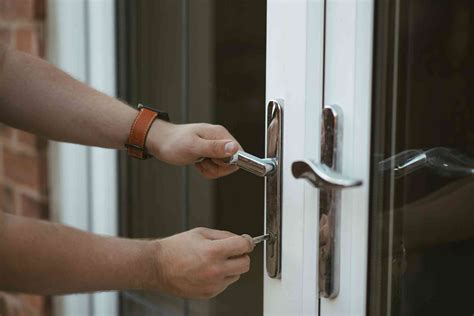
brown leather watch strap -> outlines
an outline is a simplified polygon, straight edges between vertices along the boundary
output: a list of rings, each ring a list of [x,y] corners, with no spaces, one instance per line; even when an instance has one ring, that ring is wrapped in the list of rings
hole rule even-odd
[[[127,143],[125,145],[128,151],[128,155],[134,158],[141,159],[143,160],[149,158],[150,156],[145,147],[146,140],[147,136],[152,124],[157,117],[165,120],[169,120],[167,113],[156,110],[146,106],[139,105],[139,111],[131,127]]]

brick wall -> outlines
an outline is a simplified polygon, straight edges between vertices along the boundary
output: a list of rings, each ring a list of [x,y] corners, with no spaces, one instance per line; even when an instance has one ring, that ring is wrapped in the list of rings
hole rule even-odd
[[[31,134],[0,124],[0,209],[9,213],[38,218],[48,218],[46,163],[47,142]],[[44,56],[44,38],[45,0],[0,0],[0,42],[7,44],[19,50],[39,56]],[[0,293],[0,316],[23,315],[44,315],[49,314],[49,299],[37,296]]]

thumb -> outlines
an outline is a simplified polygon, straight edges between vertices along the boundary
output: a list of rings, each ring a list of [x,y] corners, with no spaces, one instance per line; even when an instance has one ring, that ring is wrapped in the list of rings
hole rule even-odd
[[[239,148],[238,144],[234,141],[230,140],[212,140],[200,139],[197,145],[197,152],[199,156],[209,158],[224,158],[229,157],[236,153]]]

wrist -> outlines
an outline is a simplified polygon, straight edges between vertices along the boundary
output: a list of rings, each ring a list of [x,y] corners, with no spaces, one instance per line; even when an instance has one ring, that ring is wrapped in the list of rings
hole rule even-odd
[[[173,128],[174,124],[164,121],[160,119],[156,119],[151,126],[145,142],[145,147],[151,155],[160,160],[162,160],[163,154],[166,150],[167,145],[167,141],[172,133],[171,130]]]
[[[141,160],[149,159],[153,154],[153,146],[154,142],[149,141],[149,138],[154,138],[155,132],[160,121],[165,121],[169,122],[169,118],[168,113],[140,104],[138,106],[139,111],[134,120],[131,126],[127,142],[125,145],[127,147],[128,155]],[[154,150],[156,154],[158,148]],[[152,147],[151,151],[148,147]]]
[[[142,252],[141,261],[142,270],[143,272],[141,278],[142,280],[140,285],[140,289],[145,290],[156,290],[162,288],[163,278],[161,264],[160,259],[162,252],[162,246],[159,240],[154,240],[150,241],[144,241],[144,244]]]

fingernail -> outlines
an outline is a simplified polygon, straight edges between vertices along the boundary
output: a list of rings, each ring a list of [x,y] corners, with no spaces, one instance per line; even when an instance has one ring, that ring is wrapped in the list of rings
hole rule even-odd
[[[225,153],[228,154],[233,154],[237,149],[237,144],[234,142],[229,142],[225,144]]]

